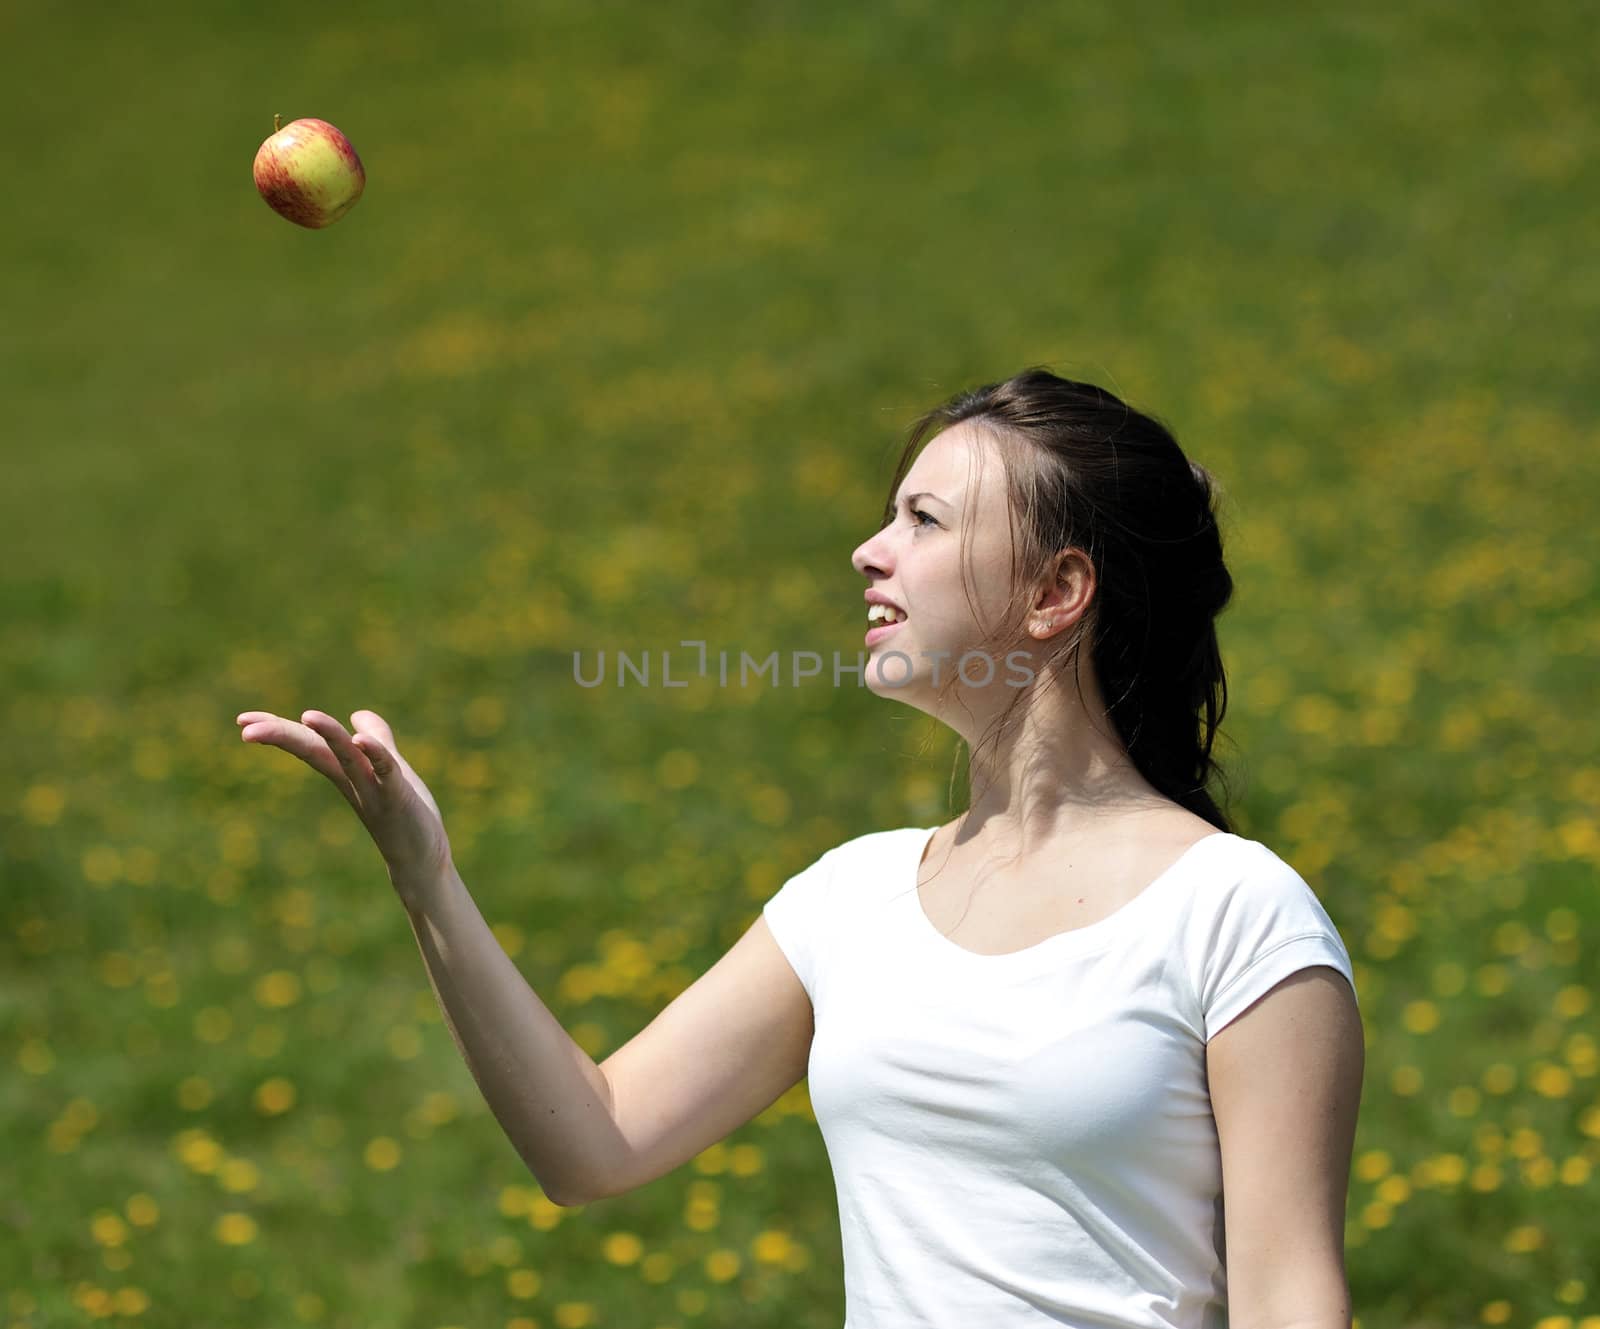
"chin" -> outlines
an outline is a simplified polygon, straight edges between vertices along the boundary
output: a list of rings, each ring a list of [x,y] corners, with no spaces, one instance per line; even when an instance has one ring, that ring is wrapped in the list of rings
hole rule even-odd
[[[920,662],[913,653],[896,647],[897,655],[885,650],[874,651],[865,663],[863,675],[866,686],[877,695],[902,698],[911,693],[921,691],[926,681],[926,662]],[[887,674],[887,680],[879,675],[880,668]]]

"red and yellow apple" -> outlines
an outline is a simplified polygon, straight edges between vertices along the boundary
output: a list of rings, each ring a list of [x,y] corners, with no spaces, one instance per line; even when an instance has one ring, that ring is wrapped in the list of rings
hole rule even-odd
[[[320,229],[342,218],[359,199],[366,183],[363,164],[347,137],[331,123],[315,118],[302,118],[278,129],[261,144],[254,161],[254,178],[258,191],[270,207],[286,219],[307,228]]]

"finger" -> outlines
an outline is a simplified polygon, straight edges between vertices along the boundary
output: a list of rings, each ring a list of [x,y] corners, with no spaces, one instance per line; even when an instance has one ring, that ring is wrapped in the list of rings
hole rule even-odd
[[[242,739],[249,742],[276,745],[309,761],[314,750],[325,749],[326,745],[318,736],[303,726],[268,712],[247,712],[236,718]]]
[[[359,732],[376,736],[392,759],[392,764],[398,772],[412,778],[416,778],[413,770],[399,749],[391,727],[377,712],[365,709],[352,713],[352,723]]]
[[[368,758],[381,782],[400,771],[402,764],[391,727],[374,711],[363,709],[352,713],[352,740]],[[381,770],[375,754],[380,754],[385,766]]]
[[[259,741],[266,734],[274,731],[274,726],[284,726],[289,723],[273,713],[258,710],[243,712],[236,716],[235,722],[241,728],[241,737],[245,737],[247,741]],[[264,726],[254,730],[253,736],[250,731],[257,725]]]
[[[341,769],[326,741],[307,726],[264,712],[246,713],[253,718],[243,720],[240,734],[243,741],[281,747],[337,781]]]
[[[313,769],[330,780],[359,816],[362,811],[361,801],[349,775],[326,739],[312,728],[266,712],[245,712],[239,717],[244,722],[241,732],[242,741],[278,747],[303,761]]]
[[[322,737],[331,749],[346,773],[358,788],[374,788],[373,769],[363,753],[350,739],[350,732],[335,718],[323,710],[308,710],[301,717],[301,723]]]
[[[439,816],[439,808],[434,797],[401,752],[394,740],[392,730],[378,713],[368,710],[353,712],[352,719],[360,731],[354,736],[373,764],[381,784],[401,783],[410,787],[427,807]],[[381,768],[373,755],[377,750],[388,763],[387,768]]]
[[[378,805],[378,778],[371,762],[355,743],[346,728],[333,716],[319,710],[309,713],[317,718],[317,729],[333,751],[357,796],[356,810],[364,814]]]
[[[368,760],[380,786],[388,784],[396,778],[398,771],[395,759],[385,744],[374,733],[363,731],[355,734],[352,739],[353,743]]]
[[[395,751],[397,746],[392,728],[380,714],[368,709],[361,709],[352,714],[353,733],[357,731],[374,735],[391,751]]]
[[[348,771],[325,736],[310,725],[280,720],[277,726],[261,740],[278,746],[303,760],[330,780],[359,815],[362,810],[361,800]],[[305,712],[309,716],[328,718],[323,712]]]

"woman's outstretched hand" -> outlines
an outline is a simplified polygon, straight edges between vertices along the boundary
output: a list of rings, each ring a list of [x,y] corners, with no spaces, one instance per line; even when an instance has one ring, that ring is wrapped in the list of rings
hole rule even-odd
[[[449,843],[436,802],[426,786],[400,754],[389,725],[373,710],[353,712],[354,736],[336,718],[317,710],[306,710],[298,723],[264,711],[245,711],[236,717],[243,741],[279,747],[302,760],[332,781],[354,810],[376,844],[388,869],[391,882],[408,908],[418,907],[453,863]]]

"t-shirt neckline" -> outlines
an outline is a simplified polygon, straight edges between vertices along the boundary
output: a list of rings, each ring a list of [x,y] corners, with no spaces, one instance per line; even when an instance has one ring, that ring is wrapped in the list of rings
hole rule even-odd
[[[1149,909],[1168,884],[1199,856],[1201,846],[1216,841],[1236,838],[1229,832],[1216,831],[1194,842],[1132,898],[1105,917],[1087,925],[1057,933],[1021,950],[996,954],[975,953],[944,935],[923,910],[918,884],[922,860],[939,825],[908,835],[915,851],[910,860],[909,908],[916,930],[930,949],[942,954],[955,963],[994,969],[1027,967],[1060,954],[1088,951],[1106,946],[1141,913]]]

